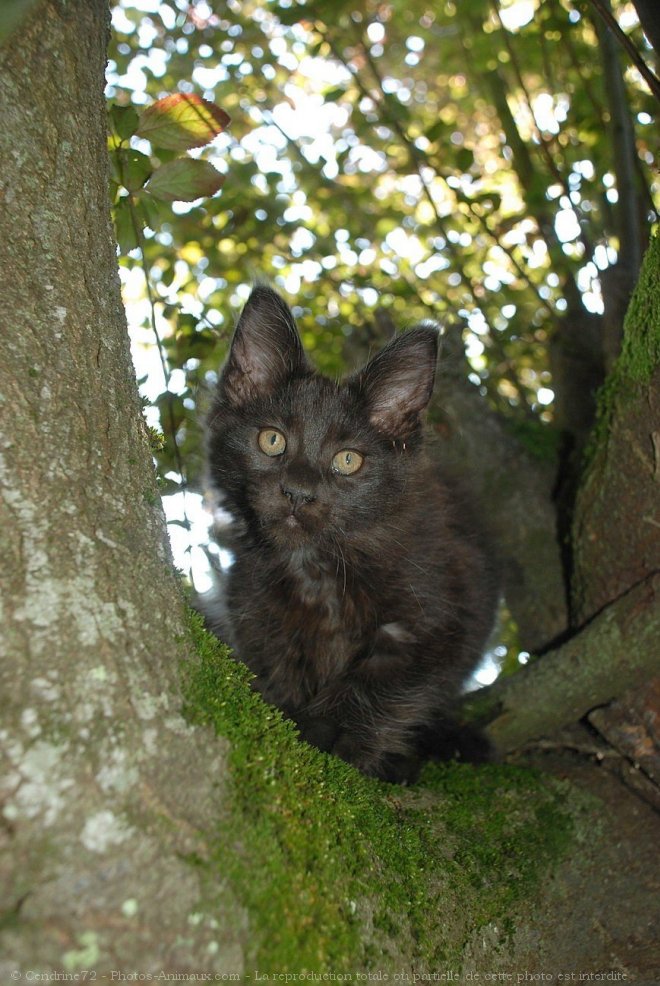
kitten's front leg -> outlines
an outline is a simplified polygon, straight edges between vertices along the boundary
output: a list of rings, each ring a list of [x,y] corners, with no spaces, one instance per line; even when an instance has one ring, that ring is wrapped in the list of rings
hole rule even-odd
[[[352,675],[316,698],[315,709],[317,715],[331,717],[340,724],[330,752],[352,764],[363,773],[394,783],[413,783],[421,767],[420,742],[422,731],[432,717],[429,705],[430,695],[428,688],[420,685],[407,687],[393,680],[384,688],[381,682],[375,687],[370,677]]]

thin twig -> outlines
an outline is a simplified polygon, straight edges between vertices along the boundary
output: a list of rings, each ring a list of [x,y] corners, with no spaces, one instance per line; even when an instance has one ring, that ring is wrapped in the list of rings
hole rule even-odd
[[[174,396],[169,389],[171,375],[164,347],[158,331],[156,320],[155,301],[149,277],[142,229],[136,212],[134,195],[129,192],[128,201],[129,213],[133,230],[140,254],[145,283],[145,289],[150,311],[150,324],[155,339],[163,374],[166,390],[166,402],[168,424],[172,442],[174,458],[181,481],[182,502],[184,519],[182,524],[190,535],[191,528],[187,508],[187,480],[185,467],[177,441],[177,432],[174,415]],[[121,182],[126,187],[123,174],[123,165],[121,154],[117,154]]]
[[[600,0],[588,0],[592,5],[620,44],[624,47],[636,67],[646,82],[653,95],[660,101],[660,81],[646,63],[631,40],[620,27],[608,4]]]
[[[621,760],[626,759],[623,754],[610,747],[604,749],[590,744],[566,741],[536,740],[527,743],[513,751],[516,756],[527,753],[539,751],[570,751],[586,756],[593,757],[599,761],[606,759],[614,759]]]
[[[166,353],[158,330],[156,321],[155,300],[151,286],[147,264],[142,229],[135,211],[134,195],[130,194],[129,199],[129,210],[134,231],[140,252],[145,283],[145,289],[150,311],[150,324],[155,339],[163,374],[166,390],[166,402],[168,421],[175,461],[181,480],[181,489],[183,500],[184,527],[190,534],[191,526],[188,516],[186,496],[187,492],[187,477],[182,455],[177,442],[177,432],[174,414],[174,397],[169,388],[171,377]]]

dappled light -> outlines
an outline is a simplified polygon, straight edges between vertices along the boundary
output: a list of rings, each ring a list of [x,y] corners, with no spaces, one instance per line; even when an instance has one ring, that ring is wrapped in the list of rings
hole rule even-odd
[[[617,105],[601,56],[599,27],[588,11],[567,0],[541,4],[526,0],[499,4],[336,3],[331,19],[315,3],[200,3],[123,0],[113,8],[114,39],[108,74],[108,99],[114,106],[144,109],[165,96],[195,94],[232,121],[208,146],[189,155],[210,163],[224,181],[218,194],[168,203],[135,188],[133,209],[143,227],[140,248],[125,239],[121,267],[133,346],[149,424],[165,434],[157,453],[176,564],[202,589],[211,577],[201,494],[201,425],[238,311],[255,279],[266,279],[288,295],[310,354],[322,371],[339,376],[391,332],[431,316],[462,336],[469,379],[491,409],[545,452],[562,447],[572,399],[560,366],[564,334],[587,319],[617,320],[650,222],[658,183],[652,169],[658,141],[653,124],[653,101],[637,68],[620,65],[628,106]],[[167,170],[171,151],[150,145],[144,123],[129,144]],[[642,50],[649,49],[631,6],[621,3],[615,9],[622,27]],[[622,181],[634,170],[636,217],[618,204]],[[627,165],[617,155],[614,124],[630,133]],[[600,378],[608,353],[594,356],[593,381]],[[119,188],[115,206],[121,211],[126,193]]]

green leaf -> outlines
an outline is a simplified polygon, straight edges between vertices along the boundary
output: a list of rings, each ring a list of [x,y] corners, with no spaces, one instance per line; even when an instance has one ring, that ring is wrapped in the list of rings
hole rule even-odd
[[[151,230],[156,231],[160,228],[165,215],[169,214],[169,208],[164,206],[155,199],[145,195],[141,195],[139,201],[141,222],[142,226],[148,226]]]
[[[215,195],[223,183],[225,177],[207,161],[188,158],[181,158],[166,164],[155,171],[146,187],[153,197],[166,201],[193,201],[199,197]]]
[[[181,482],[177,482],[169,478],[163,478],[159,480],[158,486],[161,496],[166,496],[178,493],[184,488],[183,484]],[[179,526],[186,529],[189,529],[190,523],[176,519],[171,519],[166,522],[170,525]]]
[[[461,148],[456,151],[456,159],[458,170],[464,173],[470,170],[474,163],[474,153],[468,148]]]
[[[132,106],[120,106],[116,104],[112,104],[110,108],[109,114],[112,127],[117,136],[123,141],[127,140],[136,133],[138,126],[139,120],[137,112]]]
[[[176,93],[159,100],[146,109],[140,116],[137,134],[150,140],[155,146],[179,151],[204,146],[226,129],[230,122],[230,117],[214,103],[193,94]]]
[[[131,208],[128,197],[126,196],[119,200],[114,209],[114,217],[116,234],[121,254],[125,255],[139,246],[138,239],[136,235],[133,219],[131,213]]]
[[[35,4],[36,0],[2,0],[0,12],[0,43],[4,42],[20,25],[23,20],[27,17],[31,7]]]
[[[447,131],[447,126],[442,120],[438,119],[426,130],[425,135],[428,140],[433,143]]]
[[[120,180],[129,191],[136,192],[143,186],[151,174],[153,169],[150,158],[141,152],[128,148],[119,148],[115,153],[118,159]]]
[[[152,403],[158,408],[162,427],[167,439],[170,440],[177,430],[183,421],[186,415],[183,399],[179,395],[175,395],[167,390],[159,395]]]
[[[330,88],[323,93],[323,98],[325,102],[334,102],[341,98],[345,96],[345,87],[341,86],[338,86]]]

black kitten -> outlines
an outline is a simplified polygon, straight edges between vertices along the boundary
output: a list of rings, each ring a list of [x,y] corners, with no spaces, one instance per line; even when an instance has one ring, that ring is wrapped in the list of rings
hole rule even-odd
[[[255,674],[254,688],[296,722],[304,739],[347,760],[367,774],[393,781],[412,780],[426,757],[484,759],[489,746],[478,734],[459,730],[451,716],[462,685],[476,665],[492,625],[497,593],[493,571],[462,499],[425,453],[420,417],[431,396],[437,359],[437,328],[427,322],[394,339],[362,369],[340,385],[316,373],[306,359],[291,311],[273,290],[256,287],[238,323],[208,421],[208,461],[211,486],[233,519],[231,546],[235,559],[219,595],[204,607],[209,627],[230,645]]]

